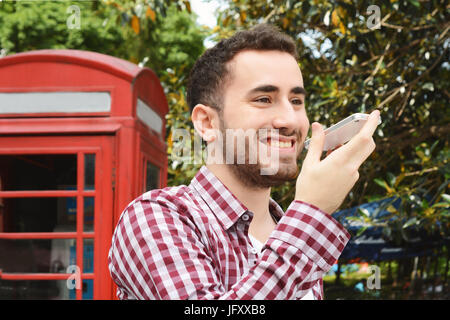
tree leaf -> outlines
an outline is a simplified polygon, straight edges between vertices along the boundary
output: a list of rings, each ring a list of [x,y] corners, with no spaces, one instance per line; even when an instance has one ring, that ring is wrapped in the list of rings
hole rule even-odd
[[[356,236],[357,237],[361,236],[366,230],[367,230],[368,226],[364,226],[362,227],[357,231]]]
[[[333,11],[331,15],[331,21],[333,26],[338,27],[340,23],[340,19],[338,14],[338,10],[337,9],[333,10]]]
[[[389,205],[386,210],[391,213],[397,213],[397,210],[393,205]]]
[[[390,186],[393,187],[395,184],[396,180],[396,176],[390,172],[387,173],[387,178]]]
[[[363,216],[368,217],[370,216],[370,212],[365,208],[358,207],[358,213],[361,215],[365,215]]]
[[[444,193],[444,194],[441,195],[441,196],[444,200],[445,201],[448,203],[450,203],[450,195]]]
[[[385,181],[381,179],[376,178],[375,177],[374,182],[383,188],[387,191],[389,192],[391,189],[386,182],[387,181]]]
[[[414,217],[410,219],[404,224],[403,223],[402,229],[405,229],[417,223],[417,219],[418,218]]]
[[[324,16],[323,21],[326,26],[329,26],[330,22],[330,16],[331,12],[329,11],[328,10]]]
[[[240,20],[242,24],[244,24],[247,18],[246,10],[245,12],[244,10],[240,12]]]
[[[434,87],[433,83],[429,82],[425,83],[422,87],[422,89],[428,90],[430,91],[434,91]]]
[[[431,206],[431,208],[445,208],[450,209],[450,204],[448,203],[442,202],[438,202],[440,203],[436,203]],[[449,213],[450,215],[450,212]]]
[[[154,11],[149,7],[148,7],[146,11],[146,15],[147,19],[149,16],[150,18],[154,23],[156,19],[156,15]]]
[[[405,174],[403,173],[400,174],[400,175],[396,177],[394,185],[394,187],[398,187],[398,186],[403,179],[405,178]]]
[[[415,7],[420,8],[420,4],[418,0],[409,0],[407,1],[415,6]]]
[[[135,15],[134,14],[131,20],[131,24],[133,31],[137,34],[139,34],[140,30],[140,27],[139,18]]]
[[[190,1],[186,0],[182,2],[185,4],[183,5],[185,5],[188,12],[191,13],[191,8]]]
[[[345,35],[346,33],[346,28],[344,24],[345,23],[340,22],[339,24],[339,28],[341,32],[341,33]]]

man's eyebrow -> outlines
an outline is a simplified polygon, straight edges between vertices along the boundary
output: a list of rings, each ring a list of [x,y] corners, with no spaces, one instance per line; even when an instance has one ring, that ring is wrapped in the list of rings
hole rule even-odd
[[[250,90],[248,94],[252,94],[260,92],[270,93],[271,92],[277,92],[281,90],[276,86],[272,85],[263,85],[259,86]],[[290,92],[296,94],[302,94],[306,95],[306,91],[303,87],[299,86],[298,86],[291,88]]]
[[[291,89],[291,93],[297,94],[301,94],[306,95],[306,89],[305,91],[304,87],[297,86]]]
[[[274,92],[278,92],[279,90],[279,88],[275,86],[271,85],[263,85],[259,86],[250,90],[249,93],[250,94],[261,92],[267,92],[265,93]]]

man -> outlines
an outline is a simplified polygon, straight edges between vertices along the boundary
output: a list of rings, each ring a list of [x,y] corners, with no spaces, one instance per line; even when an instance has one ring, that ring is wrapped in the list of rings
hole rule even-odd
[[[323,129],[319,123],[312,123],[312,142],[299,174],[297,160],[309,129],[305,106],[305,93],[302,75],[297,62],[296,46],[292,39],[268,25],[260,25],[250,30],[239,32],[206,51],[199,59],[191,71],[187,97],[192,113],[192,120],[197,133],[211,146],[222,139],[227,147],[235,143],[237,135],[226,136],[226,131],[254,130],[256,139],[246,136],[244,149],[248,151],[250,145],[257,146],[257,162],[251,164],[247,153],[244,163],[213,161],[202,167],[188,186],[173,187],[147,192],[132,202],[122,214],[113,237],[109,260],[111,274],[118,287],[118,298],[123,299],[303,299],[323,299],[322,277],[329,270],[341,253],[350,237],[347,231],[330,216],[340,205],[358,178],[358,168],[376,147],[371,137],[377,126],[379,111],[373,112],[361,132],[350,141],[321,160],[324,137]],[[271,187],[296,178],[295,199],[285,213],[270,196]],[[262,168],[277,168],[273,174],[262,174]],[[269,151],[268,161],[263,161],[262,154],[263,146]],[[238,147],[225,148],[234,151],[233,161],[239,157]]]

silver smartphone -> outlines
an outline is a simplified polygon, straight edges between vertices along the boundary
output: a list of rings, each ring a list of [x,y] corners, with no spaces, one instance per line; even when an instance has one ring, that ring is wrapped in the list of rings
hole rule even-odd
[[[342,120],[328,128],[324,131],[325,135],[325,140],[323,150],[324,151],[332,150],[339,145],[347,142],[354,136],[359,132],[366,122],[370,114],[356,113]],[[308,149],[311,139],[307,139],[304,144],[304,148]],[[381,124],[381,117],[380,119],[378,124]]]

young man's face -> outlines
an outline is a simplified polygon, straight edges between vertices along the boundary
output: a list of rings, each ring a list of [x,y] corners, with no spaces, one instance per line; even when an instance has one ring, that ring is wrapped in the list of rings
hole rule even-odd
[[[255,130],[257,139],[246,139],[247,148],[245,157],[248,161],[249,143],[257,147],[257,164],[239,164],[235,162],[229,166],[235,174],[249,186],[260,187],[271,187],[295,178],[299,171],[297,160],[302,149],[309,127],[309,121],[307,117],[304,103],[305,99],[302,74],[294,57],[287,53],[278,51],[261,51],[247,50],[237,54],[228,64],[231,75],[224,89],[223,105],[222,130],[231,129]],[[278,169],[271,174],[261,174],[261,167]],[[235,146],[235,160],[239,152]]]

